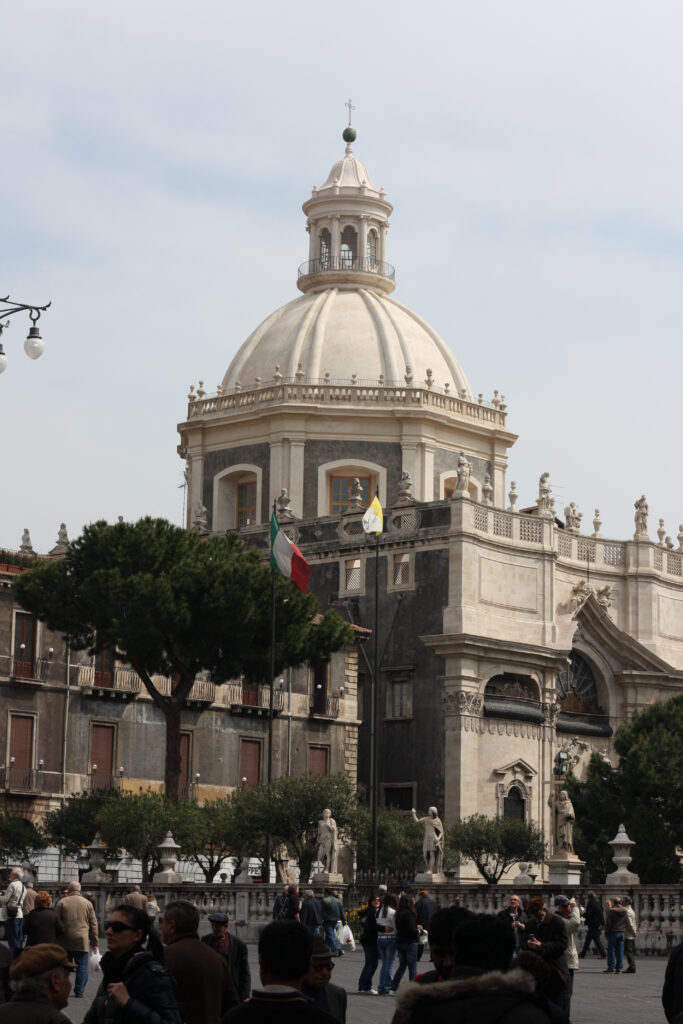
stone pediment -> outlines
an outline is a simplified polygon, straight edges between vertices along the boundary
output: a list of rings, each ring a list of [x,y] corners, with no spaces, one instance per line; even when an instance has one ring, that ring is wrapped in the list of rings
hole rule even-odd
[[[521,758],[515,760],[504,766],[494,769],[494,774],[496,774],[504,776],[508,774],[530,778],[538,773],[538,771]]]
[[[595,598],[594,594],[590,594],[573,616],[578,625],[573,638],[573,645],[579,650],[583,647],[599,650],[601,655],[607,660],[615,676],[625,673],[644,673],[651,676],[665,677],[670,680],[679,682],[683,681],[683,672],[674,668],[629,634],[623,631],[611,620],[606,610]]]

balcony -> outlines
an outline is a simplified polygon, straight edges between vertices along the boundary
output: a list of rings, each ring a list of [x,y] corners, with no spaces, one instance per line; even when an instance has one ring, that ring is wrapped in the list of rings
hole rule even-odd
[[[339,717],[340,702],[338,696],[316,695],[311,699],[310,708],[310,717],[316,718],[335,719]]]
[[[194,682],[185,700],[188,705],[211,705],[215,699],[215,684],[208,677],[208,673],[200,673]],[[173,678],[154,674],[151,678],[152,682],[162,696],[171,696],[177,684]]]
[[[248,714],[262,716],[268,712],[270,705],[270,687],[265,685],[251,686],[233,682],[226,685],[228,691],[226,701],[233,714]],[[284,706],[284,694],[279,690],[273,690],[273,710],[274,716],[280,713]]]
[[[47,679],[50,664],[49,659],[41,658],[34,659],[26,658],[12,658],[10,666],[10,677],[13,681],[42,682]]]
[[[107,694],[114,698],[130,699],[139,693],[142,687],[142,683],[137,673],[130,669],[116,668],[111,672],[97,671],[93,665],[78,665],[77,683],[85,695],[90,694],[100,696]]]
[[[19,767],[11,763],[0,769],[0,776],[2,780],[2,787],[6,792],[32,794],[42,792],[43,776],[42,767],[36,769]]]
[[[83,789],[84,792],[92,793],[117,791],[121,789],[123,779],[123,775],[113,775],[95,772],[90,772],[87,777]]]

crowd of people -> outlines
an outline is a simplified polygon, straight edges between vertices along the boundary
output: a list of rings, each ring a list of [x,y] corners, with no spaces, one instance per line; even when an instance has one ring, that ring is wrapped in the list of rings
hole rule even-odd
[[[447,1021],[540,1024],[569,1021],[574,975],[594,944],[597,956],[607,959],[606,973],[630,972],[635,972],[636,921],[627,896],[602,906],[591,892],[583,909],[567,895],[555,896],[551,910],[540,895],[523,901],[514,894],[498,915],[477,914],[457,905],[440,908],[428,891],[393,893],[381,886],[359,913],[360,935],[364,962],[358,981],[358,993],[394,997],[392,1024],[440,1024]],[[86,1024],[241,1024],[300,1021],[312,1024],[346,1024],[347,991],[331,981],[337,955],[336,931],[325,926],[345,920],[341,900],[328,889],[321,898],[290,884],[275,905],[273,921],[262,930],[258,944],[259,984],[253,991],[246,944],[230,932],[227,914],[209,913],[210,934],[199,937],[200,914],[195,905],[182,899],[165,904],[156,931],[145,897],[136,886],[110,914],[104,926],[107,950],[99,962],[99,987],[83,1019]],[[63,1011],[71,998],[83,998],[90,952],[97,948],[98,926],[92,903],[80,893],[80,884],[73,881],[52,909],[49,894],[39,889],[26,916],[8,915],[7,922],[21,921],[7,930],[8,948],[0,948],[0,1024],[70,1024]],[[683,942],[671,954],[661,1000],[669,1024],[683,1024]],[[17,900],[17,880],[24,887],[20,870],[15,868],[3,900]],[[580,953],[574,940],[583,915],[588,933]],[[430,963],[420,973],[417,962],[426,951]],[[18,911],[25,910],[25,896],[19,891]],[[379,968],[377,988],[372,983]]]

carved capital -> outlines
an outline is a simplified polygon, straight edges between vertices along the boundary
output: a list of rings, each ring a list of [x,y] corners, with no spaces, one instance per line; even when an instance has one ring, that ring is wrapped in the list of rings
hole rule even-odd
[[[544,702],[542,705],[542,709],[544,716],[544,720],[545,724],[555,727],[557,723],[557,719],[561,709],[560,704],[556,701],[551,702]]]
[[[465,715],[480,716],[483,708],[483,699],[482,695],[469,691],[457,691],[453,692],[448,692],[443,694],[443,701],[444,713],[447,715]]]

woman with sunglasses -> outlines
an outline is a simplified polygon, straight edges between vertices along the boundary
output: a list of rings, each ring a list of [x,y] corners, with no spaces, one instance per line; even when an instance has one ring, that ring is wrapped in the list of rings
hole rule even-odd
[[[131,905],[124,904],[116,907],[105,925],[108,949],[100,964],[103,974],[103,979],[93,1002],[84,1019],[84,1024],[114,1024],[119,1021],[134,1021],[138,1024],[183,1024],[175,999],[173,982],[163,965],[163,947],[157,934],[152,931],[149,917],[145,912]]]

